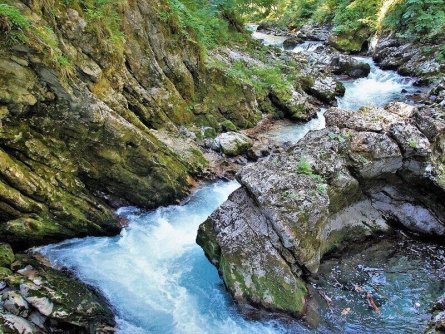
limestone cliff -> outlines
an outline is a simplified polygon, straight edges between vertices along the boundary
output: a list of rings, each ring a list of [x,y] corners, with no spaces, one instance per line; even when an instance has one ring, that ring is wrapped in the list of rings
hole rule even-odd
[[[395,226],[414,234],[442,240],[445,233],[445,219],[443,169],[442,155],[445,135],[445,123],[438,110],[425,108],[420,110],[400,102],[394,102],[383,108],[362,108],[356,112],[332,108],[325,113],[327,128],[310,132],[293,147],[284,152],[272,155],[254,165],[246,166],[236,175],[241,187],[200,226],[197,240],[210,260],[217,266],[229,291],[241,305],[248,304],[300,316],[305,313],[309,294],[305,284],[310,276],[316,276],[322,257],[337,248],[379,234],[392,233]]]
[[[0,240],[9,241],[16,249],[75,236],[116,233],[120,227],[119,220],[114,216],[111,206],[130,203],[149,208],[174,201],[187,193],[192,178],[200,174],[207,164],[198,147],[186,141],[180,153],[167,146],[154,129],[161,129],[170,136],[181,139],[179,127],[193,123],[203,125],[231,120],[239,128],[253,126],[259,117],[255,97],[248,88],[214,69],[206,68],[203,50],[193,39],[193,32],[186,32],[175,19],[166,0],[141,0],[91,4],[83,1],[31,1],[2,3],[0,14]],[[230,98],[223,92],[222,87],[230,89]]]

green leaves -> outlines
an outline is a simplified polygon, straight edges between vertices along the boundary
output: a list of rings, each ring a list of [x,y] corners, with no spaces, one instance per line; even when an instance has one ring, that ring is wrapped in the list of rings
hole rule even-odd
[[[420,39],[426,37],[433,38],[436,36],[442,39],[445,29],[445,1],[441,0],[406,0],[397,3],[393,6],[383,22],[384,26],[398,31],[400,35],[410,37],[416,37]]]

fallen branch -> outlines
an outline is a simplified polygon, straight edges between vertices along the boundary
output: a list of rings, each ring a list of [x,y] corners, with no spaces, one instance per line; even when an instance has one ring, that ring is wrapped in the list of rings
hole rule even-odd
[[[369,306],[377,313],[380,314],[381,312],[379,308],[378,308],[373,299],[371,293],[368,292],[366,296]]]

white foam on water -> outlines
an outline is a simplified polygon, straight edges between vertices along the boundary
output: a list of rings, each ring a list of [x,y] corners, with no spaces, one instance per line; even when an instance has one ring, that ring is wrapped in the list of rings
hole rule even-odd
[[[279,128],[271,132],[271,136],[277,140],[282,143],[288,142],[293,144],[296,143],[306,135],[309,131],[318,130],[324,129],[326,125],[324,114],[326,110],[325,108],[321,108],[317,113],[317,117],[313,119],[308,122],[299,124],[290,124]]]
[[[261,40],[264,45],[269,46],[276,46],[281,47],[283,46],[283,42],[289,37],[285,36],[277,36],[260,32],[256,31],[254,31],[252,35],[253,39]]]
[[[119,236],[112,237],[73,239],[58,244],[42,247],[37,250],[45,255],[55,266],[68,268],[74,271],[81,280],[96,287],[104,294],[116,311],[120,334],[156,333],[279,333],[285,330],[274,322],[258,322],[245,320],[237,311],[224,287],[216,269],[209,263],[200,247],[195,242],[198,226],[240,185],[233,181],[228,183],[220,182],[205,186],[194,193],[188,203],[182,206],[177,205],[160,208],[148,213],[142,213],[133,208],[119,209],[120,214],[126,213],[131,223]]]
[[[368,106],[381,107],[392,101],[399,100],[402,96],[402,90],[410,91],[414,91],[413,84],[415,79],[399,75],[396,71],[383,70],[378,67],[371,58],[365,57],[354,57],[359,61],[368,63],[371,68],[371,72],[367,77],[354,80],[344,81],[346,91],[344,96],[338,98],[338,107],[343,109],[356,110],[364,106]]]
[[[292,51],[293,52],[298,52],[305,53],[314,52],[318,47],[323,46],[323,42],[317,41],[306,41],[296,46]]]

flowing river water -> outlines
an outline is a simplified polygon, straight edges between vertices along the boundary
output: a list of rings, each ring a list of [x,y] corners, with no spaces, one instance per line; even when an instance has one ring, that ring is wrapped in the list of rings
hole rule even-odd
[[[131,223],[116,237],[91,237],[70,240],[57,244],[42,247],[37,250],[47,257],[55,267],[65,267],[75,273],[80,280],[98,289],[109,301],[115,311],[120,334],[157,333],[207,333],[211,334],[252,333],[412,333],[420,333],[428,319],[428,301],[436,297],[444,290],[443,249],[428,250],[434,246],[415,243],[386,245],[372,252],[355,252],[341,261],[328,260],[323,265],[326,278],[319,283],[332,298],[334,305],[331,310],[325,310],[327,320],[322,321],[318,329],[310,329],[300,321],[258,320],[248,320],[239,314],[215,268],[206,258],[202,250],[195,242],[198,226],[239,186],[236,181],[226,182],[221,181],[203,186],[193,193],[185,204],[159,208],[148,213],[134,208],[121,208],[118,213],[127,217]],[[402,98],[401,89],[410,90],[412,81],[390,71],[382,71],[367,58],[363,58],[372,68],[371,74],[366,78],[345,82],[346,95],[337,101],[342,108],[356,109],[364,105],[382,105],[390,101]],[[282,141],[297,141],[310,130],[324,128],[323,110],[319,110],[319,118],[306,124],[286,126],[275,135]],[[380,315],[374,314],[360,296],[341,286],[355,282],[365,289],[377,292],[382,311]],[[281,45],[284,38],[256,33],[253,37],[262,39],[266,45]],[[348,307],[352,310],[348,316],[340,316],[340,312]],[[369,257],[369,253],[382,255]]]

